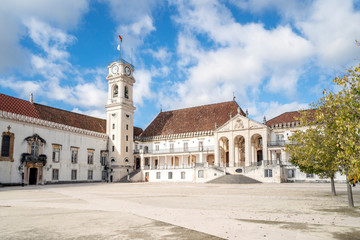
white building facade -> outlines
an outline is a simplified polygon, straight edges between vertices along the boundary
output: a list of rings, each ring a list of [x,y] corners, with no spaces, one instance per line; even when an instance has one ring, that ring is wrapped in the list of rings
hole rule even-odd
[[[263,123],[251,120],[235,101],[233,101],[162,112],[144,130],[134,127],[134,119],[133,86],[135,82],[133,65],[121,59],[109,65],[106,79],[108,83],[108,98],[105,106],[107,119],[103,120],[34,103],[9,96],[0,93],[0,123],[1,141],[0,164],[0,185],[90,182],[102,181],[113,182],[144,181],[149,182],[194,182],[199,183],[208,182],[226,175],[243,175],[261,182],[299,182],[326,181],[313,175],[303,173],[289,163],[289,156],[285,150],[285,144],[289,143],[288,138],[297,130],[302,130],[297,119],[299,112],[287,112]],[[345,177],[337,175],[337,180],[344,181]]]

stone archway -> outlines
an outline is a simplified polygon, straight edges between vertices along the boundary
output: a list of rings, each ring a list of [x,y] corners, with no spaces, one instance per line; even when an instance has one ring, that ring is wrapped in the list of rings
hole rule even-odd
[[[251,138],[251,163],[254,165],[260,165],[263,159],[263,140],[261,135],[259,134],[254,134]]]
[[[241,167],[245,166],[245,139],[243,136],[239,135],[240,136],[236,136],[234,140],[235,158],[235,167]]]
[[[220,166],[229,166],[229,140],[228,138],[223,136],[223,137],[220,138],[219,143],[220,161]]]

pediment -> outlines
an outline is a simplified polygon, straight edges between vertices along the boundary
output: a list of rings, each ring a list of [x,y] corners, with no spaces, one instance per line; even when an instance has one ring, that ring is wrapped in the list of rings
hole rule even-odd
[[[243,116],[239,114],[238,115],[231,119],[223,125],[219,127],[216,131],[219,132],[236,131],[249,129],[258,128],[262,128],[267,127],[266,125],[262,124]]]

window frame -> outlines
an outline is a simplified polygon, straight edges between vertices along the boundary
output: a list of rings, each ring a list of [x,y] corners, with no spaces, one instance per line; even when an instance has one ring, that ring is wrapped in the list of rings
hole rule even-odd
[[[53,168],[52,171],[52,180],[54,181],[58,181],[59,179],[59,169],[55,168]]]
[[[71,172],[71,180],[73,181],[77,180],[77,169],[72,169]]]
[[[87,152],[87,161],[88,165],[93,165],[94,163],[94,149],[88,149]]]
[[[1,141],[0,161],[7,161],[14,162],[13,156],[14,148],[14,133],[7,131],[2,133],[0,141]],[[9,152],[8,156],[2,155],[3,154],[4,142],[4,136],[9,136],[9,141],[8,154]]]
[[[93,180],[93,170],[88,170],[88,178],[86,179],[90,180]]]
[[[61,145],[59,144],[52,144],[52,161],[55,163],[59,163],[61,158]],[[58,152],[57,159],[56,161],[56,152]]]
[[[72,164],[76,164],[78,163],[79,155],[79,148],[77,147],[71,147],[71,162]]]

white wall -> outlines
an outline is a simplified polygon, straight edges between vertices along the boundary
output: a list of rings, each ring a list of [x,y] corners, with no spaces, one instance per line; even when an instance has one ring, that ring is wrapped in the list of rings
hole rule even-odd
[[[7,184],[17,184],[21,183],[21,175],[18,169],[20,162],[21,154],[28,152],[28,143],[24,139],[37,133],[41,138],[45,139],[46,143],[43,148],[43,152],[47,157],[47,163],[43,169],[43,181],[45,182],[52,181],[52,169],[55,168],[59,169],[59,181],[71,181],[71,169],[77,169],[77,181],[87,181],[88,175],[88,170],[93,170],[93,181],[100,181],[102,167],[100,161],[100,151],[107,149],[107,139],[83,134],[76,133],[38,125],[25,123],[7,119],[0,119],[0,133],[7,131],[7,126],[11,127],[10,132],[14,133],[14,162],[0,161],[0,183]],[[52,144],[57,144],[62,145],[60,153],[60,159],[59,163],[52,162]],[[73,146],[79,148],[78,157],[78,164],[71,164],[71,154],[70,147]],[[93,165],[87,164],[88,148],[96,150],[94,152]]]

